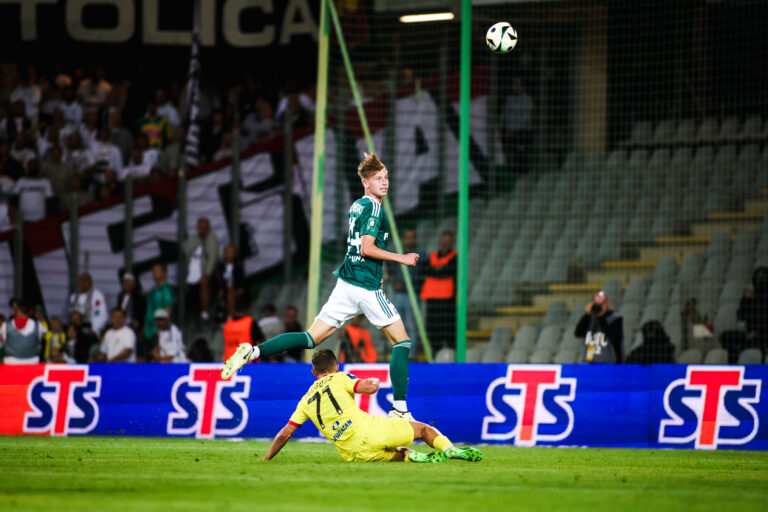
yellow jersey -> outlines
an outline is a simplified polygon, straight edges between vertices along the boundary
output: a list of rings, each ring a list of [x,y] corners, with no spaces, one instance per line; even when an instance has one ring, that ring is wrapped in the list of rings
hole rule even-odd
[[[357,451],[369,427],[372,417],[361,410],[355,402],[354,395],[360,379],[345,372],[336,372],[319,378],[309,389],[299,402],[295,411],[288,422],[297,427],[302,425],[308,419],[312,421],[318,429],[328,440],[332,442],[344,458],[348,458]]]

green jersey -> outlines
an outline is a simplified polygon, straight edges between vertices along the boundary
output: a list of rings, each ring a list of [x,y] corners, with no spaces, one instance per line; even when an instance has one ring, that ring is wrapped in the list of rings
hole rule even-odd
[[[389,228],[386,217],[383,213],[381,204],[368,196],[364,196],[353,203],[349,210],[348,249],[342,264],[333,274],[351,284],[370,290],[377,290],[382,287],[383,269],[383,260],[365,258],[361,255],[362,237],[368,235],[375,237],[375,246],[381,249],[386,249]]]

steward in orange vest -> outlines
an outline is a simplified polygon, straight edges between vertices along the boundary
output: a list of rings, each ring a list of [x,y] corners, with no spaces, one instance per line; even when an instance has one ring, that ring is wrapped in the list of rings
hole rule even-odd
[[[226,361],[236,351],[238,346],[242,343],[258,344],[264,341],[264,336],[258,324],[248,313],[249,303],[243,294],[235,300],[234,316],[228,319],[223,327],[224,347],[224,353],[223,360]]]
[[[342,350],[340,350],[340,362],[352,362],[377,363],[377,353],[372,341],[370,333],[367,329],[359,325],[360,317],[355,317],[349,325],[344,326],[342,336],[351,346],[351,350],[344,350],[344,343],[342,341]],[[349,356],[350,361],[346,361],[348,352],[353,352]]]
[[[443,347],[455,348],[455,284],[457,268],[456,253],[454,249],[454,237],[452,232],[446,231],[441,235],[439,243],[439,250],[431,253],[429,263],[425,270],[425,278],[420,295],[426,306],[426,327],[429,339],[434,352]]]

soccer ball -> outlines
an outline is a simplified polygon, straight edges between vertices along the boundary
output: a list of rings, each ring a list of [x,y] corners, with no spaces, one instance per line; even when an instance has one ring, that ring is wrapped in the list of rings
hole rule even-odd
[[[489,28],[486,35],[486,41],[490,49],[497,53],[506,53],[512,50],[517,45],[517,32],[508,22],[499,22]]]

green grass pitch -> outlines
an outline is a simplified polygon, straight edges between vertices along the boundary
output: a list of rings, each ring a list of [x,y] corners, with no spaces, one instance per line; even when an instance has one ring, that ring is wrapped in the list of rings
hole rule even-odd
[[[340,510],[397,512],[426,510],[483,512],[487,510],[558,511],[588,510],[594,512],[727,510],[742,511],[765,511],[768,503],[768,453],[727,451],[713,452],[650,450],[481,447],[486,458],[477,464],[453,460],[437,465],[381,463],[353,464],[343,462],[329,443],[289,443],[272,462],[257,462],[269,446],[266,442],[213,440],[78,437],[70,438],[0,437],[0,511],[257,511],[274,510],[295,512]]]

